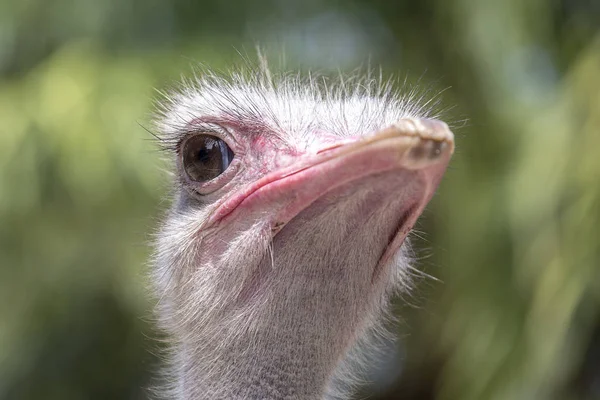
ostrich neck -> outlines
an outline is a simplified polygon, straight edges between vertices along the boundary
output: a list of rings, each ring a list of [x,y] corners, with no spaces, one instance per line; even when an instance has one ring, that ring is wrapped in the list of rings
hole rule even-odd
[[[377,281],[373,281],[374,271],[391,235],[395,232],[402,216],[397,213],[387,197],[375,191],[366,196],[352,196],[341,202],[338,197],[320,199],[290,222],[273,238],[272,249],[257,264],[245,265],[243,271],[253,271],[245,282],[240,304],[226,306],[222,319],[216,322],[217,330],[212,330],[211,336],[203,336],[200,345],[180,349],[182,385],[185,399],[320,399],[324,397],[337,367],[357,341],[376,320],[387,304],[391,278],[391,267],[379,272]],[[222,292],[232,290],[225,282]],[[402,198],[392,201],[402,206]],[[214,308],[223,308],[223,304],[215,304]]]
[[[356,246],[338,252],[330,250],[330,243],[320,240],[320,236],[301,238],[308,251],[302,250],[297,241],[287,240],[292,236],[298,239],[299,233],[285,227],[274,242],[274,259],[267,257],[259,267],[251,285],[253,289],[244,295],[243,303],[252,310],[213,337],[205,342],[219,344],[212,347],[203,346],[201,354],[184,348],[183,354],[191,355],[183,364],[185,393],[195,393],[188,399],[321,399],[338,365],[368,324],[373,313],[373,297],[365,295],[375,289],[371,282],[372,266],[377,255]],[[197,369],[199,360],[205,365]]]
[[[337,321],[327,321],[326,314],[319,310],[319,303],[332,300],[318,296],[317,288],[305,288],[302,296],[296,296],[297,292],[281,301],[280,307],[269,307],[270,318],[272,322],[253,327],[252,331],[239,332],[226,344],[213,349],[211,354],[203,354],[201,358],[210,362],[211,373],[203,376],[192,376],[182,384],[196,387],[183,391],[196,394],[193,399],[214,399],[218,398],[231,399],[319,399],[323,398],[326,387],[338,363],[345,353],[349,343],[335,336],[341,331],[349,330]],[[314,316],[310,322],[303,322],[304,318],[291,308],[297,310],[303,307],[303,313],[308,313]],[[188,359],[185,369],[193,372],[196,360]]]

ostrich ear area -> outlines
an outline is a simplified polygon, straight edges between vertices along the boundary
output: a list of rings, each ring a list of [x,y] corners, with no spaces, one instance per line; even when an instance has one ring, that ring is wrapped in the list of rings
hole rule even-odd
[[[433,194],[446,168],[454,148],[453,136],[445,123],[436,120],[418,119],[403,119],[391,126],[368,136],[360,137],[350,143],[345,138],[339,145],[331,144],[316,154],[299,156],[297,161],[286,167],[271,173],[233,193],[219,205],[208,221],[208,225],[226,224],[230,218],[259,216],[270,219],[273,235],[277,234],[286,224],[316,201],[326,195],[335,196],[341,189],[344,193],[355,184],[363,186],[365,182],[396,176],[391,187],[384,188],[395,198],[402,198],[406,205],[401,230],[405,231],[401,241],[412,226]]]

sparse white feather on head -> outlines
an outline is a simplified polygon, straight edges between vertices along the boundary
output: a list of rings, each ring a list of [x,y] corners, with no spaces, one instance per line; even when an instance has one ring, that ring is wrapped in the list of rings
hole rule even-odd
[[[431,196],[442,175],[453,148],[452,134],[442,122],[428,120],[430,108],[414,91],[398,96],[390,80],[357,76],[330,81],[323,77],[292,75],[274,76],[265,67],[224,76],[205,70],[160,101],[155,125],[161,142],[174,156],[178,174],[173,206],[157,236],[153,275],[159,301],[157,316],[172,341],[169,399],[300,399],[337,398],[356,369],[359,348],[370,342],[384,318],[393,292],[409,285],[410,254],[405,236]],[[225,143],[235,157],[213,181],[197,183],[187,174],[183,147],[198,135],[210,135]]]

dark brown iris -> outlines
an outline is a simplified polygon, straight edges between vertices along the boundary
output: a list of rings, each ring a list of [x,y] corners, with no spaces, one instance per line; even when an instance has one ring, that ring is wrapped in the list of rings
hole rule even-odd
[[[234,153],[224,140],[214,136],[201,134],[191,137],[184,144],[182,151],[183,168],[190,179],[196,182],[203,183],[215,179],[225,171],[231,163],[234,157]]]

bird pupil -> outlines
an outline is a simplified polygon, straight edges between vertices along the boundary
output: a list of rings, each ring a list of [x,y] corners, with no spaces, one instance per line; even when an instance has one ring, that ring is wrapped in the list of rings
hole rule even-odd
[[[204,149],[200,149],[198,152],[197,158],[200,163],[207,163],[210,159],[210,153],[209,149],[203,148]]]

